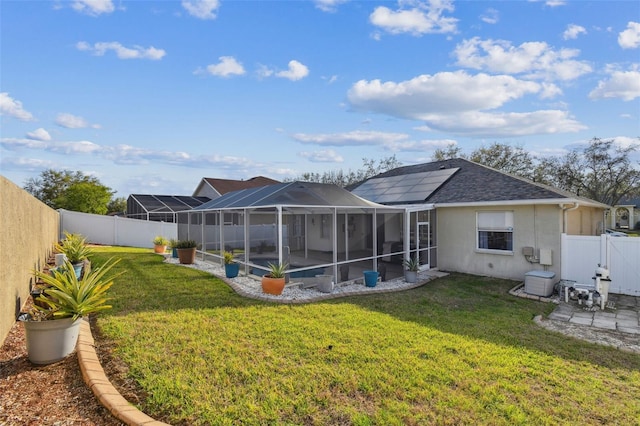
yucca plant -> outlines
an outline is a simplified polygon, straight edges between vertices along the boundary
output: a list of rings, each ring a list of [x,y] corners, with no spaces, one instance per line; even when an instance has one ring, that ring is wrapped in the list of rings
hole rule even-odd
[[[86,271],[81,280],[74,274],[72,264],[67,259],[61,270],[53,272],[53,276],[36,270],[35,274],[49,287],[37,299],[43,306],[33,305],[39,314],[35,317],[46,320],[68,318],[74,319],[111,308],[111,306],[106,304],[109,299],[106,295],[107,290],[112,286],[114,278],[122,274],[123,272],[110,275],[106,274],[121,260],[112,258],[96,269]]]

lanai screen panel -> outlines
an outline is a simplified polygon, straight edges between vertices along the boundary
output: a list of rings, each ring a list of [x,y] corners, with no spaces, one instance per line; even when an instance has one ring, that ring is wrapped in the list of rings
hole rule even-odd
[[[365,199],[376,203],[385,204],[403,204],[424,202],[445,182],[456,172],[460,169],[457,168],[445,169],[411,174],[370,179],[352,191],[355,194]]]

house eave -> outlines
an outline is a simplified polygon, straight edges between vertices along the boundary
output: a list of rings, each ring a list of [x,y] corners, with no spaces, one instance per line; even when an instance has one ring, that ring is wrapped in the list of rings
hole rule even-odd
[[[496,201],[468,202],[448,203],[436,203],[435,208],[472,207],[487,207],[510,206],[533,205],[550,205],[573,204],[577,203],[583,206],[601,208],[605,209],[610,207],[607,205],[591,200],[572,198],[551,198],[549,199],[512,200]]]

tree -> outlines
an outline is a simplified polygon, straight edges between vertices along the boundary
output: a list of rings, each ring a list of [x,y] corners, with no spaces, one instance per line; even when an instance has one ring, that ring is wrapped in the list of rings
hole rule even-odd
[[[452,142],[451,144],[448,144],[446,148],[439,148],[435,150],[432,157],[433,161],[440,161],[457,158],[466,158],[464,154],[462,154],[462,149]]]
[[[80,171],[72,172],[67,170],[59,171],[49,169],[42,172],[39,178],[29,178],[23,188],[49,206],[55,209],[63,208],[69,210],[91,213],[102,214],[107,213],[107,206],[114,192],[109,187],[103,186],[97,178],[84,174]]]
[[[586,148],[573,150],[561,158],[542,159],[538,167],[538,174],[545,183],[609,205],[616,205],[624,197],[640,195],[640,170],[631,163],[630,154],[637,151],[637,147],[631,145],[626,148],[616,145],[613,140],[604,140],[594,137]]]
[[[462,149],[454,144],[449,144],[445,149],[435,149],[433,156],[434,161],[441,161],[456,158],[463,158],[507,173],[531,179],[534,179],[534,167],[535,157],[518,145],[516,147],[503,143],[495,142],[487,147],[483,146],[475,150],[469,155],[462,153]]]
[[[301,180],[300,181],[334,184],[344,187],[357,183],[381,173],[402,166],[395,155],[383,158],[377,161],[371,159],[363,158],[363,166],[359,169],[355,171],[350,169],[346,172],[342,170],[337,170],[325,172],[321,174],[317,173],[308,172],[287,181]]]
[[[495,142],[488,147],[483,146],[475,150],[468,158],[471,161],[514,175],[530,179],[534,179],[534,163],[536,159],[527,151],[520,146],[515,147],[507,144]]]
[[[114,198],[108,203],[107,208],[107,214],[113,213],[117,213],[126,212],[127,206],[127,202],[125,198],[123,197],[117,197],[119,198]]]

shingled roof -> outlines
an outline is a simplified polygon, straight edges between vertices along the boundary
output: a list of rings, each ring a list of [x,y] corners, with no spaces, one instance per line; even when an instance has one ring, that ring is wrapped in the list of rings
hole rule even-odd
[[[259,187],[280,183],[279,181],[262,176],[258,176],[245,180],[237,180],[213,178],[202,178],[222,195],[231,192],[244,189]]]
[[[448,169],[457,169],[436,189],[420,202],[438,204],[458,204],[492,202],[507,202],[531,200],[552,200],[565,199],[569,202],[580,201],[593,205],[605,206],[600,203],[573,195],[563,191],[502,172],[461,158],[446,160],[397,168],[378,175],[371,179],[410,175],[427,172],[436,172]],[[352,190],[358,195],[358,186]],[[375,198],[370,200],[376,202]]]

